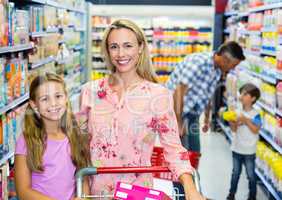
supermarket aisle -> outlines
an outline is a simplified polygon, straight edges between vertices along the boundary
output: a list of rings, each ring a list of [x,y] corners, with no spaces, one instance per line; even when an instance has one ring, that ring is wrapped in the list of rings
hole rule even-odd
[[[201,177],[201,182],[203,193],[209,198],[216,200],[224,200],[228,194],[230,182],[232,167],[232,157],[229,144],[225,138],[221,133],[209,133],[207,134],[201,134],[202,155],[199,170]],[[236,200],[246,200],[248,195],[248,185],[244,167],[243,169],[243,173],[241,176],[237,194],[236,195]],[[267,200],[268,198],[265,193],[258,185],[258,191],[257,200]]]

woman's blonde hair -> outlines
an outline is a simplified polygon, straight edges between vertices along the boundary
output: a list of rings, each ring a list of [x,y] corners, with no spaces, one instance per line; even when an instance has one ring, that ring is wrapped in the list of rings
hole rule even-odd
[[[44,129],[44,124],[41,118],[37,115],[29,104],[25,112],[24,119],[24,129],[23,134],[25,139],[27,150],[27,164],[30,170],[36,172],[43,172],[44,170],[42,162],[43,155],[46,148],[47,135]],[[71,152],[71,156],[73,163],[78,169],[89,166],[90,162],[90,151],[89,144],[88,135],[85,134],[81,134],[80,129],[72,112],[71,106],[69,102],[67,102],[67,107],[66,111],[62,117],[60,121],[60,127],[64,133],[65,133],[69,140]],[[30,85],[30,101],[36,101],[37,93],[38,88],[45,83],[50,82],[55,82],[60,84],[63,86],[66,97],[67,95],[66,86],[63,79],[59,76],[55,74],[47,73],[46,74],[35,77],[32,81]]]
[[[110,57],[108,49],[108,37],[112,30],[124,28],[132,31],[135,35],[137,39],[138,43],[139,46],[143,45],[143,47],[139,57],[138,60],[136,67],[137,74],[141,77],[149,81],[156,82],[157,82],[154,71],[152,65],[149,50],[147,41],[144,32],[133,22],[129,20],[124,19],[120,19],[113,22],[108,29],[106,29],[103,39],[102,44],[102,54],[104,57],[107,67],[113,74],[116,70],[115,66],[112,63]]]

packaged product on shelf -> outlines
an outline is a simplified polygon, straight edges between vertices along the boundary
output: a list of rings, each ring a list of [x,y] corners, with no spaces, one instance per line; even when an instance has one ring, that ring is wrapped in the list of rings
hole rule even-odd
[[[0,87],[1,85],[0,90],[0,108],[5,106],[6,102],[5,101],[4,95],[5,95],[4,91],[5,75],[5,62],[6,62],[4,58],[0,58]]]
[[[282,82],[279,82],[276,87],[276,92],[277,104],[277,108],[282,111]]]
[[[277,193],[281,195],[282,193],[282,186],[281,188],[282,180],[282,167],[281,169],[282,163],[282,157],[279,153],[275,152],[271,149],[264,143],[262,142],[258,142],[256,156],[257,154],[256,163],[257,167],[260,172],[265,178],[273,187]]]
[[[282,146],[282,118],[280,117],[276,117],[277,121],[277,124],[275,136],[275,141],[281,148]]]
[[[24,10],[16,10],[15,15],[15,30],[14,41],[14,45],[21,44],[27,44],[29,41],[29,26],[28,15],[29,17],[28,11]]]
[[[2,157],[3,153],[3,139],[4,129],[4,125],[2,120],[2,116],[0,116],[0,157]]]
[[[8,60],[5,69],[5,76],[6,80],[7,88],[5,92],[6,92],[7,99],[7,103],[11,103],[13,101],[14,97],[14,88],[15,78],[16,64],[17,59],[15,58],[15,54],[12,54],[12,55],[11,59]]]
[[[110,17],[98,16],[93,16],[92,19],[92,26],[93,28],[101,26],[101,27],[105,27],[109,25],[110,23],[111,25],[111,19]]]
[[[16,115],[14,111],[12,111],[7,114],[7,115],[9,122],[9,129],[8,142],[8,146],[9,152],[10,152],[14,151],[15,147],[15,141],[16,127],[17,126],[16,123]]]
[[[262,102],[266,104],[270,107],[274,109],[275,107],[276,109],[276,90],[275,86],[269,85],[271,84],[263,83],[261,85],[261,94],[262,92],[261,99],[259,100],[264,101]]]
[[[3,154],[8,153],[9,149],[8,144],[10,143],[8,142],[9,136],[9,121],[6,115],[2,115],[1,118],[2,116],[3,133]]]
[[[46,30],[50,30],[57,27],[58,26],[57,15],[57,11],[55,7],[48,6],[44,6],[44,29]]]
[[[57,34],[48,34],[48,36],[44,37],[41,38],[41,44],[44,49],[44,58],[46,58],[50,56],[56,56],[58,52],[58,47],[59,35]]]
[[[271,136],[273,139],[276,131],[277,125],[278,127],[277,119],[273,116],[267,113],[264,114],[263,123],[263,127],[266,131],[267,130],[268,133],[272,135]]]
[[[30,24],[29,22],[30,28],[29,26],[30,32],[38,32],[43,31],[44,26],[43,15],[43,7],[41,6],[30,6],[29,8]]]
[[[7,7],[8,1],[6,0],[1,0],[0,3],[0,47],[3,46],[8,46],[8,24]]]
[[[58,18],[58,23],[59,27],[65,28],[63,27],[68,27],[72,21],[70,19],[70,14],[67,10],[63,9],[58,9],[57,12],[58,16],[57,14]]]
[[[9,174],[8,181],[8,189],[9,193],[8,194],[9,200],[18,200],[15,187],[14,173],[14,169],[11,169]]]
[[[14,41],[15,27],[16,29],[15,24],[15,4],[11,2],[9,2],[8,5],[8,12],[7,10],[8,14],[8,44],[9,46],[13,46],[14,45]]]
[[[1,196],[1,200],[8,200],[8,183],[9,169],[9,165],[8,163],[4,163],[0,168],[0,173],[1,177],[0,178],[2,191]]]

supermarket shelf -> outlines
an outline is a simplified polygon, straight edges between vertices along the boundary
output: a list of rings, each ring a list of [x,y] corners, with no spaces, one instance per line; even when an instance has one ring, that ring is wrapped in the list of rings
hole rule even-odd
[[[276,114],[280,116],[281,118],[282,116],[282,110],[276,109]]]
[[[74,30],[78,32],[82,32],[86,31],[86,29],[81,27],[75,27]]]
[[[14,156],[14,152],[10,152],[6,154],[0,159],[0,165],[1,167],[4,163],[5,165],[5,162],[12,158]]]
[[[276,114],[276,109],[274,108],[272,108],[264,103],[260,101],[257,101],[256,103],[257,105],[265,110],[271,114],[274,115]]]
[[[29,2],[40,3],[41,4],[45,4],[46,2],[46,0],[29,0]]]
[[[250,35],[261,35],[261,31],[251,30],[247,30],[247,32],[246,33]]]
[[[234,11],[232,11],[224,13],[224,16],[228,17],[232,16],[236,16],[238,12]]]
[[[110,74],[111,73],[110,70],[109,70],[105,68],[106,69],[100,68],[93,68],[92,67],[93,71],[101,73]]]
[[[238,17],[245,17],[249,16],[249,12],[240,12],[242,13],[238,13]]]
[[[76,51],[78,51],[84,49],[84,46],[82,45],[74,45],[69,47],[71,48],[69,49],[72,49]]]
[[[17,45],[14,46],[0,47],[0,54],[9,53],[17,52],[27,50],[34,48],[33,47],[31,43],[27,44]]]
[[[51,63],[49,62],[54,62],[55,60],[54,56],[50,56],[48,57],[43,59],[38,62],[31,65],[31,69],[35,69],[46,64]]]
[[[277,55],[277,53],[273,51],[263,50],[262,48],[261,53],[261,54],[265,55],[272,56],[276,57]]]
[[[272,186],[265,178],[261,172],[257,169],[255,169],[255,172],[265,186],[268,190],[273,196],[276,200],[282,200],[282,196],[281,198],[276,191]]]
[[[277,70],[276,74],[276,78],[279,80],[282,80],[282,72],[278,72]]]
[[[277,32],[278,31],[277,27],[264,27],[264,29],[263,27],[261,31],[264,32]]]
[[[192,54],[190,53],[185,53],[187,54],[183,53],[155,53],[151,54],[152,57],[161,56],[171,56],[172,57],[185,56],[189,54]]]
[[[93,37],[92,40],[99,41],[103,40],[102,39],[102,37]]]
[[[281,154],[282,154],[282,147],[279,146],[271,137],[267,132],[268,131],[262,130],[260,130],[259,133],[273,148]]]
[[[59,3],[55,1],[51,0],[46,0],[45,4],[51,6],[58,8],[65,9],[76,12],[85,13],[86,13],[86,11],[81,9],[71,7],[66,5],[62,5]]]
[[[229,141],[229,143],[232,139],[231,131],[230,128],[225,126],[220,120],[220,119],[217,118],[217,122],[220,126],[223,131],[227,137]]]
[[[97,58],[102,58],[102,55],[99,53],[95,53],[91,56]]]
[[[33,37],[43,37],[47,35],[47,33],[43,31],[39,31],[41,32],[34,32],[30,33],[30,36]]]
[[[100,25],[96,25],[92,27],[92,28],[96,29],[94,28],[99,28],[104,29],[110,26],[107,24],[98,24]]]
[[[249,31],[245,29],[238,29],[238,33],[244,35],[250,34],[249,33]]]
[[[255,77],[257,77],[268,83],[272,84],[276,84],[277,80],[276,78],[261,74],[248,70],[246,70],[249,74]]]
[[[264,6],[261,6],[254,8],[249,9],[249,11],[250,13],[255,12],[257,12],[271,9],[280,8],[282,7],[282,3],[276,3],[268,5]]]
[[[257,101],[255,105],[260,107],[261,108],[265,110],[271,114],[276,115],[274,114],[281,116],[282,118],[282,110],[280,110],[276,108],[272,108],[269,106],[260,101]]]
[[[261,54],[261,52],[259,51],[253,51],[245,49],[244,52],[244,54],[254,56],[260,56]]]
[[[58,33],[59,32],[59,28],[58,27],[55,27],[51,28],[47,28],[46,31],[48,33]]]
[[[29,98],[29,93],[28,93],[24,95],[15,100],[9,104],[0,109],[0,115],[5,113],[10,110],[11,110],[19,105],[24,102],[28,100]]]

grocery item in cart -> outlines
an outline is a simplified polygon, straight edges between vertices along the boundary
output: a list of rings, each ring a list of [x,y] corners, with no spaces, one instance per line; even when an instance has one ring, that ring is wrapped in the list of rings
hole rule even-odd
[[[163,192],[158,190],[157,190],[139,186],[125,183],[119,182],[118,182],[115,189],[114,198],[118,200],[130,200],[145,199],[164,200],[170,200],[172,199]]]

